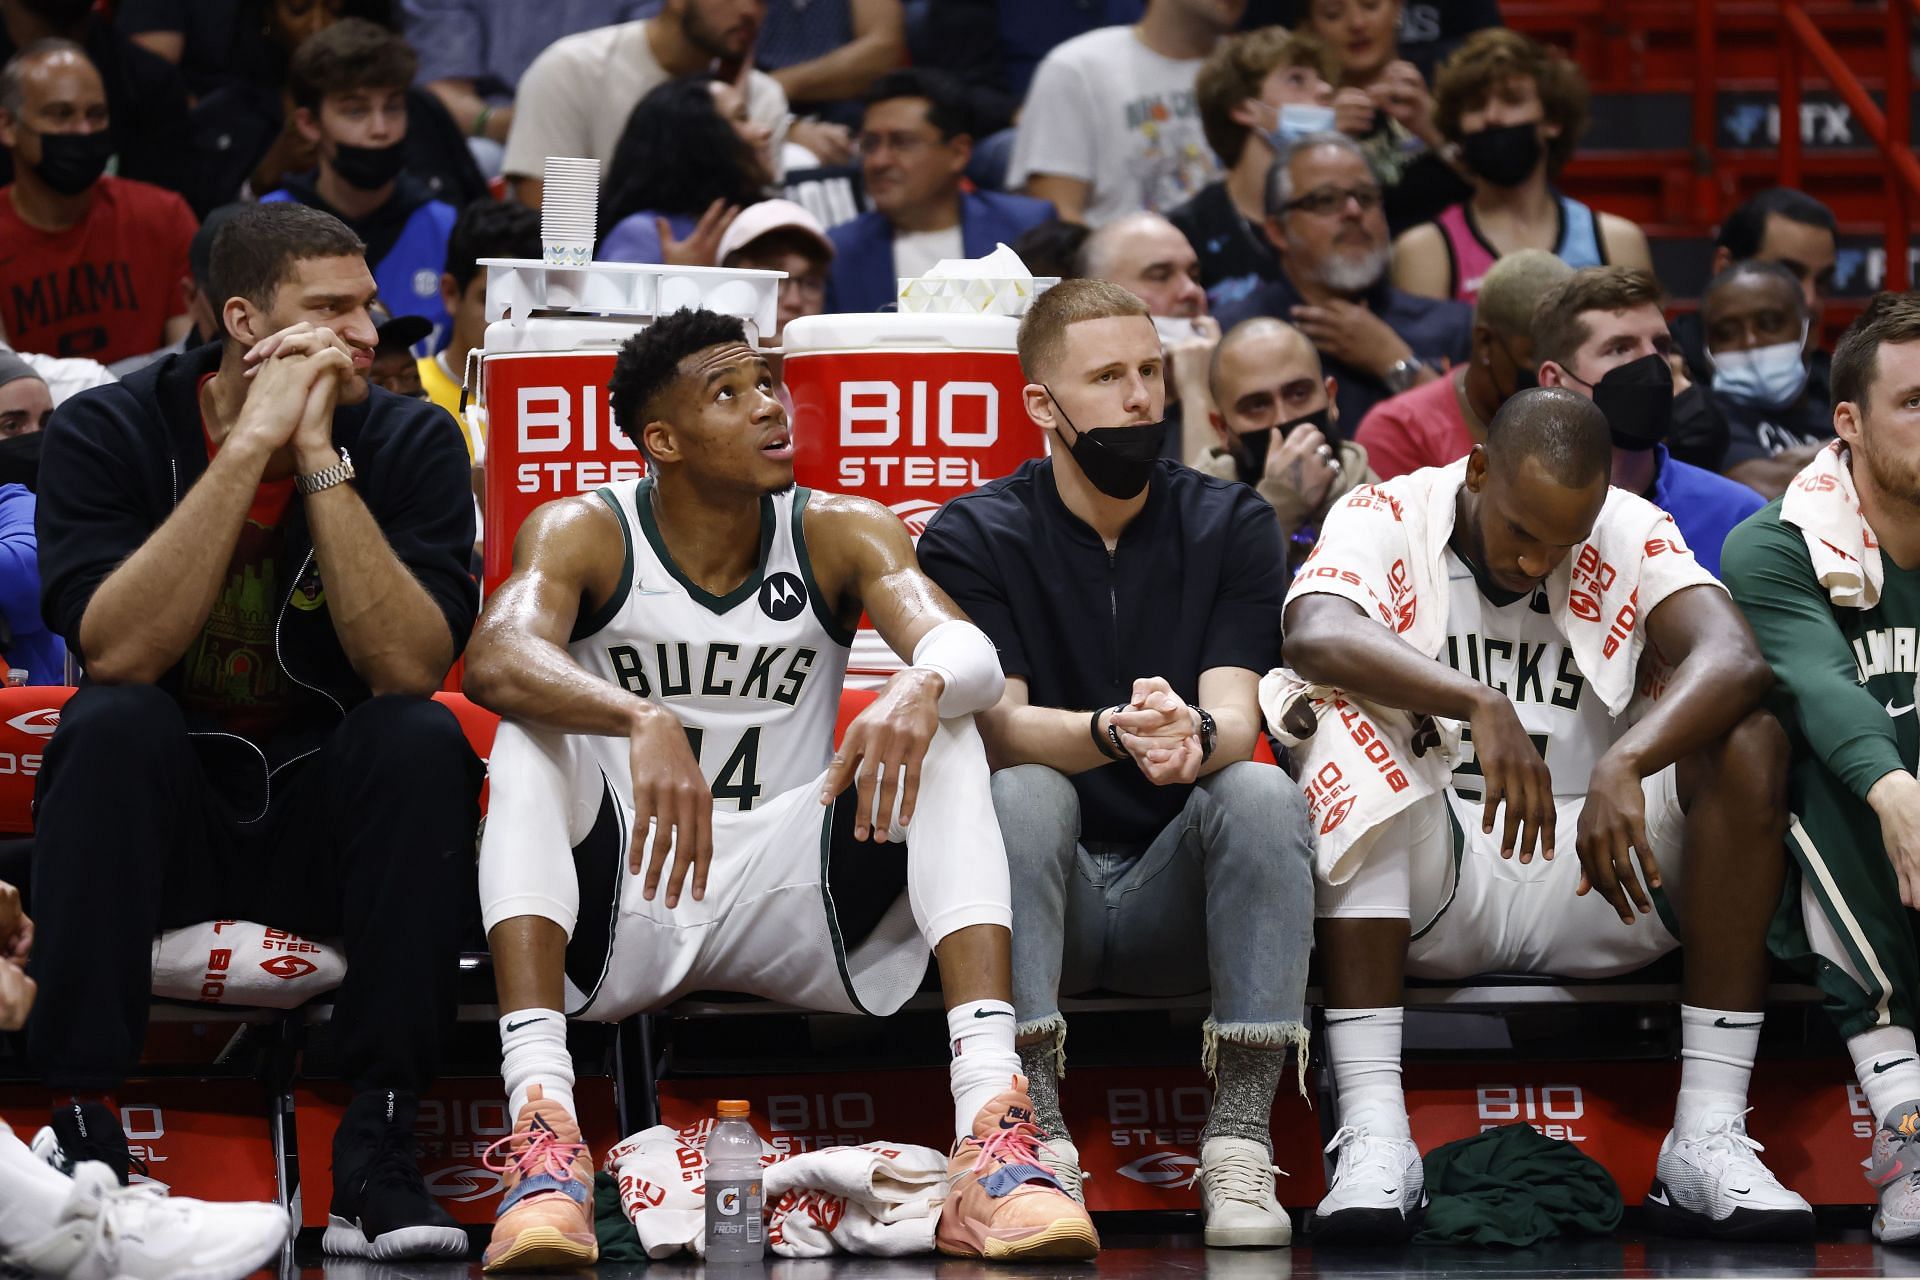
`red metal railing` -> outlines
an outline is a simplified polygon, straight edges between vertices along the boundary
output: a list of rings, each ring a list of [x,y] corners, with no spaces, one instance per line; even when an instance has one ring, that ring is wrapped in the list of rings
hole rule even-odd
[[[1909,251],[1911,217],[1920,206],[1920,161],[1916,161],[1911,145],[1911,23],[1920,13],[1920,0],[1886,0],[1886,111],[1874,102],[1865,86],[1807,14],[1802,0],[1780,0],[1779,160],[1781,185],[1800,187],[1804,170],[1801,119],[1802,78],[1810,60],[1850,109],[1854,119],[1874,142],[1887,166],[1887,189],[1892,215],[1886,223],[1886,290],[1905,290],[1910,286]],[[1700,0],[1703,68],[1711,56],[1711,0]],[[1700,129],[1701,113],[1696,99],[1696,140]],[[1707,130],[1711,133],[1714,114],[1709,103]]]

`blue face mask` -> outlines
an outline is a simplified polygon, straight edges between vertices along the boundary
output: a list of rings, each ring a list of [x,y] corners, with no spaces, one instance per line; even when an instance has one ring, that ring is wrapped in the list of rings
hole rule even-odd
[[[1743,351],[1729,351],[1709,356],[1714,369],[1712,388],[1714,395],[1767,409],[1780,409],[1797,401],[1810,375],[1805,356],[1805,326],[1801,339]]]
[[[1278,153],[1284,154],[1299,139],[1314,133],[1328,132],[1334,129],[1335,114],[1333,108],[1311,104],[1288,103],[1276,108],[1276,126],[1263,132],[1270,146]]]

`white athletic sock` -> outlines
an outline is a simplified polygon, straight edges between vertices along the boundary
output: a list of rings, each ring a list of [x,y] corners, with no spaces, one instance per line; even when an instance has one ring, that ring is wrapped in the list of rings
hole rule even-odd
[[[0,1252],[20,1249],[42,1239],[54,1227],[73,1190],[73,1182],[31,1153],[4,1122],[0,1122]]]
[[[1002,1000],[980,1000],[959,1005],[948,1012],[949,1039],[953,1056],[950,1066],[950,1083],[955,1105],[955,1139],[971,1136],[976,1115],[995,1097],[1011,1087],[1013,1077],[1021,1073],[1021,1063],[1015,1048],[1015,1019],[1013,1006]]]
[[[556,1010],[535,1008],[515,1011],[502,1016],[499,1021],[503,1057],[502,1076],[509,1095],[509,1118],[515,1122],[528,1099],[529,1085],[540,1085],[546,1099],[559,1102],[575,1119],[579,1118],[573,1094],[575,1076],[567,1044],[565,1015]]]
[[[1401,1061],[1404,1015],[1402,1007],[1325,1010],[1328,1052],[1336,1086],[1340,1125],[1364,1128],[1378,1136],[1411,1137],[1403,1089]]]
[[[1913,1031],[1899,1026],[1886,1026],[1853,1037],[1846,1042],[1859,1082],[1866,1095],[1875,1123],[1881,1122],[1897,1107],[1920,1098],[1920,1056]]]
[[[1700,1008],[1682,1004],[1681,1009],[1682,1027],[1681,1078],[1675,1118],[1675,1130],[1686,1133],[1695,1133],[1711,1119],[1738,1115],[1747,1108],[1749,1083],[1764,1020],[1763,1013]]]

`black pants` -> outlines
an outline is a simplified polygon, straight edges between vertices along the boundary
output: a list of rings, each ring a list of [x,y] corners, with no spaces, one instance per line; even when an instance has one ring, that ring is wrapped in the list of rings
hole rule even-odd
[[[120,1084],[136,1065],[149,1015],[152,938],[165,929],[217,919],[243,919],[343,943],[348,975],[336,995],[334,1033],[343,1072],[357,1089],[421,1090],[433,1076],[454,1010],[459,932],[474,895],[477,800],[482,770],[452,713],[427,699],[387,695],[356,706],[316,752],[275,772],[261,812],[258,780],[211,776],[172,697],[153,686],[84,687],[66,704],[39,777],[33,869],[37,1002],[29,1026],[29,1053],[55,1089],[110,1089]],[[226,796],[254,792],[240,812]]]

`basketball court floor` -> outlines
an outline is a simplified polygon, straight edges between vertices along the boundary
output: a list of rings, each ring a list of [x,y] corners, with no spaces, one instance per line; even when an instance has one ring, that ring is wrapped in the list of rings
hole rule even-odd
[[[1568,1241],[1521,1250],[1414,1248],[1391,1250],[1316,1250],[1310,1247],[1269,1251],[1209,1250],[1201,1247],[1195,1224],[1169,1233],[1127,1232],[1103,1225],[1107,1247],[1095,1263],[1009,1267],[945,1258],[793,1260],[773,1259],[748,1271],[705,1268],[690,1260],[656,1262],[649,1266],[602,1266],[573,1274],[611,1280],[705,1280],[709,1277],[767,1276],[777,1280],[913,1280],[923,1277],[957,1280],[1087,1278],[1211,1277],[1215,1280],[1667,1280],[1728,1277],[1920,1277],[1920,1250],[1881,1249],[1862,1226],[1824,1229],[1819,1243],[1796,1246],[1732,1245],[1662,1239],[1624,1230],[1614,1237]],[[476,1280],[483,1274],[477,1264],[383,1264],[321,1258],[312,1232],[284,1276],[313,1280]]]

